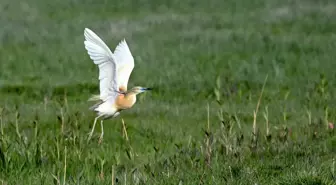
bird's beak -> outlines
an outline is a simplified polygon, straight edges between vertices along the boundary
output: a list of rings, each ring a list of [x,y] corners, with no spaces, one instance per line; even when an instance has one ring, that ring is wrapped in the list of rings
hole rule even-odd
[[[152,88],[142,88],[143,91],[148,91],[154,89]]]

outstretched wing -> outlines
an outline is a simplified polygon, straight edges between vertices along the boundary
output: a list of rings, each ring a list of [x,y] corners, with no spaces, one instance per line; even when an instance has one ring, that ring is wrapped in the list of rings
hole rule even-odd
[[[84,44],[87,51],[90,57],[96,65],[98,65],[99,70],[100,92],[100,99],[104,101],[111,97],[115,97],[118,95],[116,91],[118,90],[117,71],[117,65],[114,59],[114,57],[111,51],[108,47],[94,32],[87,28],[85,28],[84,33],[85,39]]]
[[[114,52],[114,54],[115,60],[118,65],[117,72],[117,76],[119,88],[120,90],[125,91],[127,90],[127,86],[130,75],[134,67],[134,59],[128,46],[125,40],[125,39],[118,44]]]

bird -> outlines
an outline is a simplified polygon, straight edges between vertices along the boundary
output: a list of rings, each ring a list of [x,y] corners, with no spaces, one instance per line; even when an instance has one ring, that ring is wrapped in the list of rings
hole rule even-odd
[[[126,41],[125,38],[118,43],[113,53],[102,39],[96,35],[93,31],[88,28],[84,28],[84,45],[91,60],[98,66],[99,72],[99,95],[92,95],[87,101],[94,101],[98,102],[89,108],[97,114],[94,120],[92,129],[89,133],[88,142],[91,138],[93,133],[98,119],[101,119],[100,123],[101,125],[101,133],[98,141],[102,141],[104,133],[103,126],[103,121],[109,119],[119,116],[121,111],[132,108],[136,102],[136,96],[141,93],[152,90],[152,88],[136,86],[128,90],[127,87],[130,76],[134,68],[134,59]]]

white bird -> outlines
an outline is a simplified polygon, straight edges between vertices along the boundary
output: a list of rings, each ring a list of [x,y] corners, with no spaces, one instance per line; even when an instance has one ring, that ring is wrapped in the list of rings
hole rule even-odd
[[[134,59],[128,46],[125,39],[120,42],[113,53],[108,47],[94,32],[87,28],[85,28],[84,33],[85,39],[84,44],[87,51],[94,64],[98,65],[99,71],[99,83],[100,94],[92,96],[88,101],[100,101],[89,109],[96,112],[97,116],[94,121],[92,130],[89,134],[88,140],[90,140],[94,131],[95,126],[98,119],[101,118],[101,129],[100,142],[103,138],[104,133],[103,128],[103,121],[106,119],[113,118],[119,115],[120,111],[131,108],[136,103],[136,95],[151,89],[138,86],[132,88],[131,90],[127,91],[127,86],[130,75],[134,67]]]

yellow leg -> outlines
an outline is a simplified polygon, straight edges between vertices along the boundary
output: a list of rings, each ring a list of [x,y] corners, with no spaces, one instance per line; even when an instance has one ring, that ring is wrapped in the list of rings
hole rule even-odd
[[[90,140],[93,134],[97,120],[102,116],[97,116],[94,121],[94,122],[91,132],[89,133],[88,142]]]
[[[103,121],[102,119],[100,123],[101,125],[101,134],[99,140],[99,144],[102,142],[104,133],[103,125]]]

